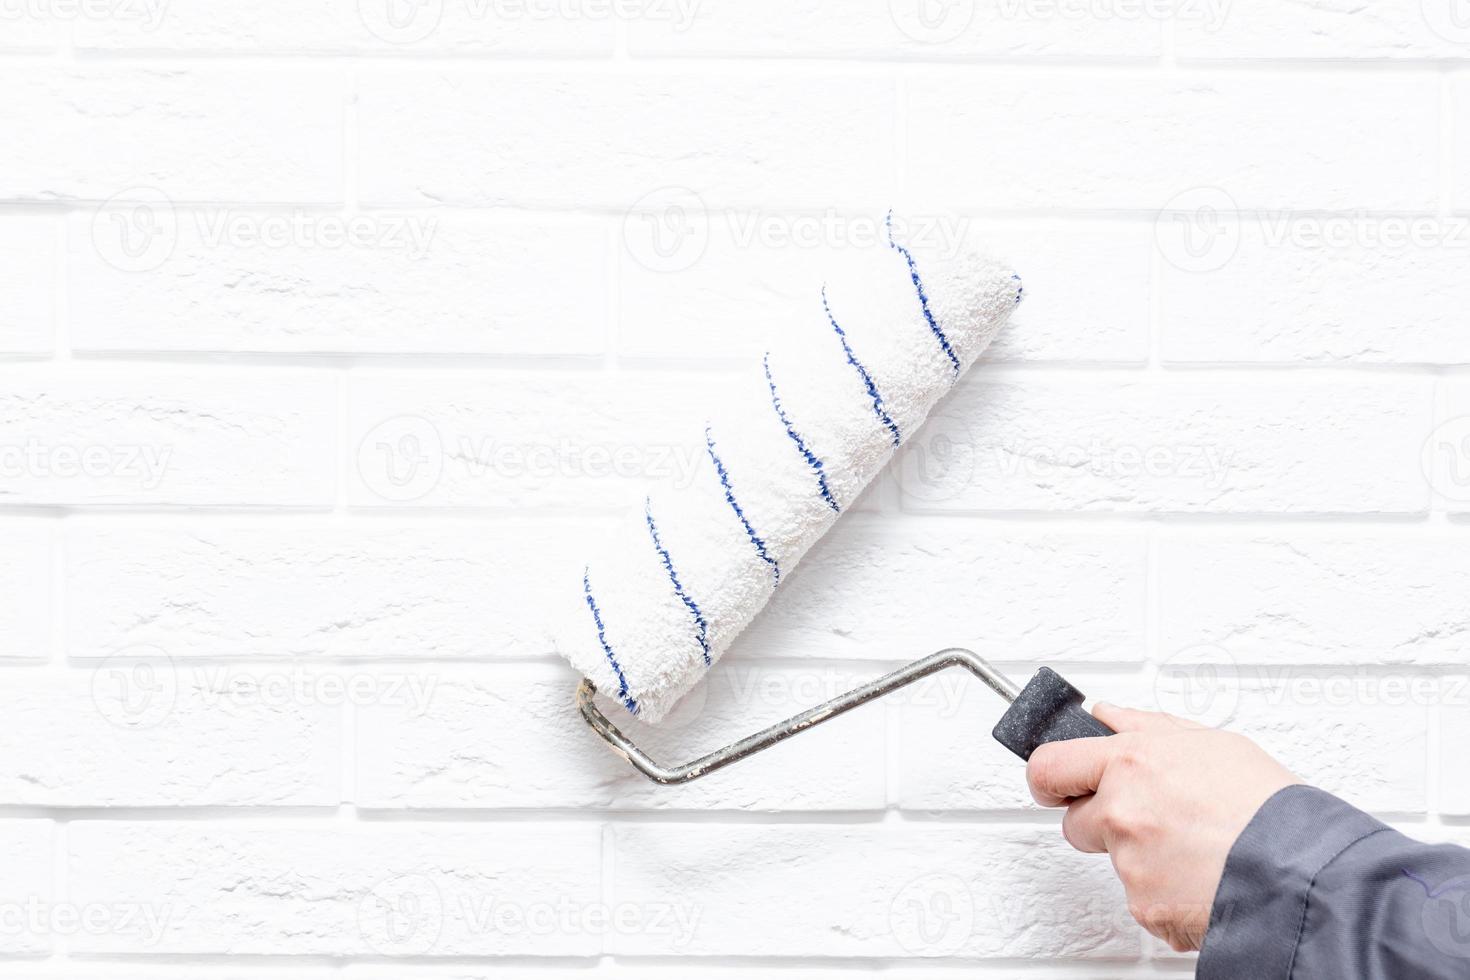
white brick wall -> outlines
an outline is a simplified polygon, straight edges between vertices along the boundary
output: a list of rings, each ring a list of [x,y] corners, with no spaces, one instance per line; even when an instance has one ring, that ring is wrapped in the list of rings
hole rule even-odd
[[[739,977],[963,976],[1117,980],[1191,972],[1129,921],[1104,862],[1073,854],[1026,796],[1020,766],[988,737],[1000,703],[962,675],[942,675],[709,780],[676,790],[653,787],[600,747],[572,712],[572,675],[551,652],[548,625],[585,543],[634,506],[642,477],[687,469],[691,410],[782,325],[792,302],[892,205],[931,235],[990,238],[1022,269],[1028,299],[992,352],[665,727],[628,726],[669,760],[707,749],[943,644],[967,644],[1020,677],[1050,662],[1098,697],[1195,714],[1249,733],[1307,777],[1429,838],[1466,840],[1470,790],[1458,749],[1470,736],[1470,331],[1470,34],[1449,0],[1290,4],[1260,0],[870,0],[259,0],[24,0],[0,12],[0,771],[0,980],[389,980]]]

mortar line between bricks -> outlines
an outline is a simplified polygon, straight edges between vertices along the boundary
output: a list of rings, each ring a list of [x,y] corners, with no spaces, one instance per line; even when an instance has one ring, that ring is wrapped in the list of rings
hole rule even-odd
[[[499,202],[493,204],[446,201],[438,202],[376,200],[357,202],[361,214],[387,216],[452,217],[466,219],[511,219],[530,222],[552,219],[571,222],[624,217],[625,209],[613,206]],[[1038,222],[1129,223],[1152,226],[1160,216],[1159,208],[1097,208],[1058,206],[1002,207],[971,204],[949,209],[959,216],[998,223],[1033,224]],[[1259,222],[1279,218],[1283,213],[1302,218],[1358,218],[1366,220],[1410,220],[1441,216],[1437,202],[1433,207],[1363,208],[1302,207],[1294,208],[1243,208],[1225,213],[1234,220]],[[210,199],[179,198],[172,202],[178,211],[300,212],[317,215],[338,215],[344,212],[344,202],[316,200]],[[843,202],[821,207],[720,202],[706,202],[709,211],[719,214],[759,212],[763,214],[794,217],[822,217],[830,212],[853,216],[882,214],[885,205]],[[63,200],[0,199],[0,215],[43,215],[88,216],[107,201],[95,198],[76,197]],[[1450,216],[1470,215],[1470,207],[1449,209]]]
[[[741,71],[786,72],[797,74],[840,71],[850,73],[876,67],[972,74],[1040,75],[1060,71],[1156,77],[1167,51],[1134,55],[1067,55],[1049,56],[927,52],[916,55],[857,52],[772,54],[759,51],[709,51],[680,55],[647,54],[618,59],[616,48],[583,54],[565,53],[508,52],[492,55],[440,50],[256,50],[75,47],[68,63],[81,69],[222,68],[294,69],[310,71],[346,65],[397,71],[435,72],[450,69],[467,74],[546,73],[586,72],[608,75],[660,75],[706,71],[712,66],[724,72]],[[1193,74],[1242,75],[1277,74],[1338,75],[1413,74],[1431,69],[1453,71],[1470,67],[1467,59],[1425,56],[1379,58],[1206,57],[1174,54],[1174,65]],[[0,63],[58,60],[58,52],[18,51],[0,54]]]
[[[1065,535],[1106,538],[1143,537],[1153,528],[1229,538],[1240,528],[1315,537],[1374,533],[1391,529],[1394,535],[1440,536],[1464,525],[1453,520],[1440,525],[1427,514],[1294,516],[1287,514],[1190,515],[1102,514],[1083,511],[1023,512],[911,509],[895,515],[859,510],[844,515],[837,534],[873,533],[882,536],[921,526],[933,531],[957,527],[980,534]],[[17,512],[0,507],[0,521],[8,519],[20,524],[54,522],[70,535],[129,529],[168,533],[194,532],[202,527],[219,527],[225,518],[231,530],[296,528],[306,531],[332,531],[364,524],[389,524],[406,531],[471,528],[491,531],[564,528],[569,522],[588,529],[606,528],[615,520],[641,516],[641,502],[630,501],[626,506],[594,510],[559,508],[519,511],[511,509],[476,513],[450,508],[406,510],[357,508],[339,516],[328,510],[242,510],[229,508],[152,510],[24,508]]]
[[[1021,975],[1056,977],[1059,965],[1065,968],[1070,978],[1112,980],[1121,977],[1187,976],[1144,969],[1133,960],[1116,957],[1034,959],[947,957],[942,966],[926,966],[921,958],[886,956],[743,956],[727,954],[681,954],[677,956],[621,955],[610,957],[614,962],[628,966],[660,967],[671,976],[683,964],[744,970],[785,968],[869,971],[897,969],[930,970],[939,978],[963,965],[967,976],[1002,977]],[[504,955],[414,956],[340,956],[288,953],[198,953],[152,954],[95,953],[75,956],[74,962],[135,967],[146,965],[182,968],[199,964],[262,970],[285,962],[295,967],[407,967],[456,969],[466,967],[515,968],[530,975],[590,967],[601,957]]]
[[[875,835],[893,831],[898,825],[916,830],[973,827],[1054,832],[1060,827],[1062,815],[1059,811],[1011,808],[957,810],[887,807],[864,810],[747,810],[736,807],[642,808],[596,808],[579,804],[560,807],[497,808],[493,807],[381,808],[359,807],[355,830],[367,834],[434,827],[473,830],[488,824],[536,829],[557,826],[622,826],[828,828],[870,829]],[[57,828],[74,823],[93,825],[145,824],[175,827],[195,826],[202,834],[218,828],[282,831],[318,830],[342,832],[338,807],[176,807],[164,806],[136,807],[117,806],[77,807],[0,805],[0,819],[53,820]],[[1412,829],[1438,823],[1457,825],[1453,817],[1440,818],[1423,811],[1369,810],[1378,819]],[[1019,785],[1024,783],[1024,765],[1017,760],[1014,771]]]
[[[339,517],[328,510],[214,509],[100,509],[24,508],[18,513],[0,507],[0,521],[9,519],[21,524],[53,522],[76,534],[125,528],[169,533],[190,532],[228,520],[232,529],[269,529],[298,528],[309,531],[326,531],[362,524],[392,524],[404,530],[476,528],[491,531],[562,528],[570,524],[587,529],[605,528],[615,520],[641,516],[641,500],[631,500],[625,505],[594,510],[557,508],[518,511],[511,509],[472,513],[453,508],[404,510],[355,508]],[[905,527],[926,527],[933,531],[957,526],[979,533],[1057,534],[1104,537],[1140,537],[1153,526],[1228,537],[1234,527],[1330,536],[1337,527],[1352,533],[1391,528],[1395,534],[1422,535],[1453,533],[1454,523],[1438,525],[1426,514],[1296,516],[1288,514],[1189,515],[1103,514],[1084,511],[1024,512],[910,509],[892,516],[870,511],[854,511],[843,516],[838,533],[846,535],[858,533],[897,534]]]
[[[532,667],[569,671],[560,655],[546,654],[503,659],[395,658],[287,658],[269,659],[222,656],[181,659],[175,662],[179,669],[225,667],[241,670],[288,666],[327,673],[340,669],[377,669],[430,668],[445,672],[460,668],[467,672]],[[1458,662],[1415,663],[1294,661],[1290,662],[1238,659],[1234,662],[1242,669],[1256,671],[1262,683],[1278,683],[1285,675],[1297,680],[1296,674],[1339,676],[1345,672],[1370,678],[1394,678],[1401,677],[1452,678],[1465,674],[1465,665]],[[879,676],[933,650],[917,647],[911,654],[886,657],[795,656],[747,657],[732,667],[746,672],[821,671]],[[1148,682],[1150,663],[1143,659],[1087,660],[1040,654],[1029,658],[986,658],[995,667],[1017,672],[1045,664],[1092,676],[1132,677],[1140,683]],[[0,671],[49,673],[55,665],[40,660],[0,660]],[[101,655],[93,657],[77,656],[60,665],[61,670],[88,671],[107,657]],[[575,675],[565,674],[570,683]]]
[[[324,372],[346,368],[384,374],[439,370],[444,377],[468,379],[477,372],[492,370],[509,374],[593,375],[607,370],[606,355],[546,355],[479,352],[343,352],[117,350],[72,350],[74,361],[98,364],[130,363],[170,369],[180,366],[213,368],[223,373],[250,373],[256,368],[277,367]],[[988,379],[1022,379],[1090,375],[1110,380],[1130,376],[1156,383],[1213,378],[1238,382],[1242,374],[1267,377],[1294,375],[1348,382],[1374,377],[1461,377],[1470,375],[1470,362],[1393,362],[1297,361],[1293,362],[1161,361],[1159,373],[1150,372],[1150,362],[1110,360],[1013,359],[982,360],[965,384],[982,384]],[[618,357],[621,370],[653,377],[685,371],[731,376],[749,365],[752,359],[734,353],[699,357],[664,357],[633,354]],[[9,355],[20,370],[38,370],[52,362],[42,355]]]

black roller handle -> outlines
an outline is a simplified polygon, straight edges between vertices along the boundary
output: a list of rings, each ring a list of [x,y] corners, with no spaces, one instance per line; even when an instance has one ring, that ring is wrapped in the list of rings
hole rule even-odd
[[[1038,746],[1050,742],[1116,734],[1081,707],[1085,695],[1048,667],[1042,667],[1029,681],[994,728],[992,733],[997,741],[1024,760],[1028,760]]]

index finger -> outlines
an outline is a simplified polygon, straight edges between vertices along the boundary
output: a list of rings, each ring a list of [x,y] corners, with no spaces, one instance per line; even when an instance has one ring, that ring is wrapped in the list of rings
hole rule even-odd
[[[1117,751],[1119,736],[1076,739],[1043,744],[1033,752],[1027,766],[1027,783],[1033,797],[1043,807],[1058,807],[1075,798],[1092,794],[1099,786],[1107,766]]]

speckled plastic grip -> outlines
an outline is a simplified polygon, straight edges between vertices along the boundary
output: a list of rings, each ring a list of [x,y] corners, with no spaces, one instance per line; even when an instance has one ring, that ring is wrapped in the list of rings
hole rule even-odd
[[[993,735],[1003,745],[1024,760],[1028,760],[1037,747],[1048,742],[1110,735],[1115,733],[1081,707],[1085,696],[1057,673],[1043,666],[1028,683],[994,728]]]

